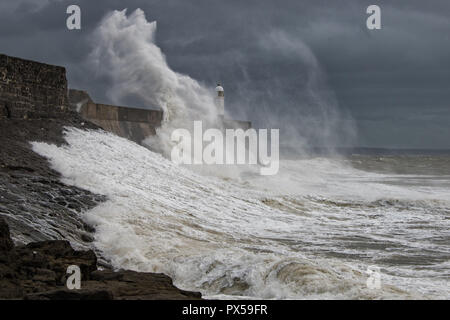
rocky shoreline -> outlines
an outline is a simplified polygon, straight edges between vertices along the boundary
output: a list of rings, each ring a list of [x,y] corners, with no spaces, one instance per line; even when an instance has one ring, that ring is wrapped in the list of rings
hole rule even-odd
[[[129,299],[138,300],[177,299],[201,299],[200,293],[181,290],[173,286],[171,278],[163,274],[147,273],[142,273],[126,270],[113,271],[97,269],[97,258],[93,250],[83,251],[77,251],[73,249],[68,241],[60,240],[33,242],[23,246],[15,246],[10,236],[8,226],[4,220],[0,218],[0,299],[63,300],[110,300],[114,299],[123,300]],[[81,288],[69,290],[66,286],[68,276],[67,269],[71,264],[79,267],[81,271]]]
[[[126,270],[112,271],[108,263],[92,245],[94,229],[82,221],[81,214],[103,201],[105,197],[76,187],[63,184],[58,173],[50,168],[47,160],[32,151],[30,141],[39,141],[61,145],[65,143],[63,135],[64,127],[69,126],[86,129],[100,129],[96,126],[84,120],[75,112],[68,111],[65,117],[58,119],[51,118],[37,119],[0,119],[0,200],[0,299],[172,299],[201,299],[201,293],[184,291],[173,286],[171,278],[163,274],[143,273]],[[79,265],[82,276],[80,290],[70,290],[66,289],[67,269],[68,265]],[[98,270],[99,265],[105,270]]]
[[[34,241],[65,239],[77,244],[77,249],[86,249],[91,247],[93,229],[84,223],[80,217],[80,213],[89,209],[106,199],[102,196],[94,194],[76,187],[66,185],[61,182],[59,173],[51,169],[47,160],[34,152],[31,148],[30,141],[37,141],[60,145],[65,144],[63,134],[64,126],[70,126],[89,129],[98,129],[95,125],[84,121],[75,113],[69,112],[64,119],[0,119],[0,183],[0,217],[4,217],[11,229],[12,237],[16,243],[23,244]]]

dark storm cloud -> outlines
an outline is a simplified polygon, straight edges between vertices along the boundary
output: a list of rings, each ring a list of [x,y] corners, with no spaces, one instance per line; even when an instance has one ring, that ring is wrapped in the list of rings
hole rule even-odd
[[[381,147],[450,148],[450,4],[447,0],[351,1],[269,1],[265,0],[253,1],[136,1],[51,1],[3,1],[0,5],[0,52],[66,66],[71,87],[87,89],[96,100],[108,102],[106,91],[108,79],[97,79],[84,64],[91,47],[90,35],[103,16],[110,10],[128,8],[129,12],[139,7],[145,11],[148,20],[158,20],[157,43],[166,55],[169,65],[176,71],[187,74],[209,86],[219,80],[224,83],[227,94],[227,106],[237,118],[249,117],[259,125],[279,125],[288,118],[295,121],[307,116],[315,105],[299,103],[308,99],[304,89],[311,71],[306,50],[301,49],[303,42],[313,52],[326,76],[325,80],[334,92],[343,115],[347,109],[354,117],[359,135],[356,144]],[[65,27],[65,10],[69,4],[76,4],[82,8],[82,31],[68,31]],[[369,4],[379,4],[382,10],[382,30],[367,31],[365,10]],[[333,95],[325,87],[315,88],[326,96]]]

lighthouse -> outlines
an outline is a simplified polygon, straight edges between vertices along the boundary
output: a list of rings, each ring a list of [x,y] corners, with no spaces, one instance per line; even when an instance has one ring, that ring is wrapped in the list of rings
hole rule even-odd
[[[224,90],[222,86],[218,82],[216,89],[216,96],[215,101],[219,116],[225,117],[224,116]]]

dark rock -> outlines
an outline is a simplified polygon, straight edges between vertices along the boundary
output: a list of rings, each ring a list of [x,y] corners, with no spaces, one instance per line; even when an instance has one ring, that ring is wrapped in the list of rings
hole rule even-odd
[[[88,234],[87,233],[83,233],[82,235],[81,233],[81,237],[82,241],[87,242],[89,243],[94,241],[94,238]]]
[[[10,236],[10,233],[9,228],[7,224],[4,219],[0,217],[0,251],[7,251],[11,250],[14,246],[14,244]]]
[[[0,118],[10,118],[10,112],[8,107],[6,103],[4,102],[0,102]]]
[[[35,273],[32,279],[33,281],[37,281],[44,282],[50,284],[56,285],[57,277],[55,272],[51,270],[47,269],[43,269],[37,268],[35,271]]]
[[[3,242],[8,244],[6,250],[0,251],[0,299],[57,300],[99,300],[122,299],[201,299],[201,293],[181,290],[174,286],[171,278],[163,274],[144,273],[127,270],[120,270],[116,272],[109,270],[97,270],[97,258],[92,250],[84,251],[78,251],[73,249],[68,241],[58,240],[38,242],[16,247],[11,246],[12,241],[9,237],[9,229],[6,223],[0,218],[0,226]],[[80,267],[81,273],[81,289],[77,290],[66,289],[67,269],[70,265],[76,265]]]
[[[90,273],[97,269],[97,258],[95,254],[92,250],[84,251],[76,251],[73,249],[68,241],[57,240],[55,241],[47,241],[32,243],[29,244],[23,248],[17,248],[18,253],[22,255],[24,265],[30,265],[34,267],[40,267],[47,268],[57,273],[59,279],[65,279],[67,267],[70,265],[76,265],[80,267],[82,276],[82,280],[88,280]],[[32,253],[31,257],[29,254],[30,250]],[[44,261],[42,261],[42,257],[44,257]]]
[[[110,291],[106,290],[87,289],[73,290],[63,289],[55,290],[37,293],[29,294],[24,297],[25,300],[113,300],[113,295]]]
[[[87,281],[85,284],[86,287],[100,287],[104,286],[113,293],[115,299],[137,299],[141,300],[178,299],[200,299],[202,295],[198,292],[191,292],[178,289],[173,286],[172,279],[166,275],[154,273],[144,273],[127,270],[112,271],[108,270],[96,271],[91,274],[91,281]]]
[[[34,152],[31,148],[29,141],[43,141],[59,145],[64,144],[63,131],[64,125],[79,127],[82,120],[75,115],[66,119],[53,119],[40,120],[34,119],[25,121],[14,119],[0,119],[0,216],[6,215],[15,217],[8,220],[13,239],[18,240],[16,235],[20,236],[20,241],[24,242],[72,238],[79,243],[87,242],[80,239],[83,234],[90,233],[94,230],[82,221],[80,213],[86,211],[105,200],[104,196],[96,195],[76,187],[64,185],[60,180],[60,175],[49,167],[48,160]],[[49,220],[55,222],[57,228],[36,228],[36,226],[49,224]],[[47,130],[40,130],[43,126]],[[89,123],[84,126],[89,127]]]

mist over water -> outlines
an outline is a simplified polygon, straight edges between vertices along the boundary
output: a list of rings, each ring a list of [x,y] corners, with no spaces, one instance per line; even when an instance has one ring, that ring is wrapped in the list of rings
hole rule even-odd
[[[170,140],[170,133],[177,128],[192,128],[192,120],[201,120],[208,124],[214,123],[217,119],[217,112],[214,102],[214,89],[206,88],[188,76],[177,73],[170,69],[164,55],[155,43],[156,22],[148,22],[143,11],[139,9],[128,15],[126,9],[121,11],[114,11],[105,16],[93,36],[93,50],[89,58],[89,62],[95,69],[98,76],[105,77],[112,83],[107,95],[117,104],[123,104],[127,97],[131,97],[140,102],[141,106],[149,108],[162,108],[166,120],[158,130],[156,137],[149,137],[147,143],[157,150],[170,155],[170,150],[173,145]]]
[[[306,157],[281,161],[279,174],[272,176],[260,176],[248,170],[229,172],[222,166],[205,172],[174,164],[155,150],[166,154],[171,147],[170,134],[174,128],[187,127],[194,120],[217,121],[213,91],[187,76],[176,73],[170,69],[162,52],[155,44],[156,22],[148,22],[140,9],[127,16],[125,11],[114,11],[103,19],[95,33],[96,46],[89,61],[101,76],[107,77],[113,83],[109,95],[119,104],[131,95],[141,98],[143,105],[163,108],[167,115],[167,120],[155,136],[147,140],[151,150],[109,133],[68,128],[65,135],[68,145],[58,147],[44,143],[33,143],[33,150],[48,158],[53,168],[62,174],[62,181],[108,197],[108,201],[85,213],[85,220],[96,228],[94,244],[115,267],[166,273],[174,279],[175,285],[185,289],[201,291],[206,297],[299,298],[338,298],[359,299],[436,297],[449,299],[450,245],[450,200],[448,196],[449,176],[445,174],[448,162],[439,159],[444,171],[430,174],[420,171],[403,174],[382,171],[372,172],[373,158]],[[270,125],[281,129],[280,138],[286,137],[286,144],[300,153],[313,141],[320,146],[331,146],[340,144],[337,132],[346,122],[335,107],[336,101],[326,86],[318,63],[312,52],[301,41],[294,41],[281,33],[274,32],[260,45],[266,50],[282,55],[300,55],[307,71],[299,89],[305,99],[297,114],[260,114]],[[372,265],[380,267],[382,274],[382,288],[368,289],[366,269]],[[408,166],[410,161],[396,158],[400,167]],[[353,136],[352,123],[348,120],[347,137]],[[420,182],[413,184],[403,182],[415,180]]]
[[[276,57],[280,65],[284,67],[289,66],[291,72],[297,71],[296,82],[288,83],[283,79],[273,78],[267,74],[262,75],[271,80],[257,84],[251,83],[251,79],[239,85],[240,96],[248,96],[246,101],[238,102],[258,127],[278,127],[283,129],[280,133],[281,144],[285,147],[285,153],[290,150],[296,154],[307,153],[310,147],[328,148],[331,152],[336,146],[347,146],[353,144],[356,133],[356,129],[351,116],[346,110],[344,106],[339,106],[334,92],[328,87],[326,74],[313,52],[300,38],[287,33],[282,30],[275,29],[262,34],[258,42],[258,49],[267,56]]]
[[[157,21],[148,22],[143,11],[138,9],[128,15],[126,10],[112,12],[105,16],[94,33],[92,43],[93,50],[88,61],[100,78],[107,79],[111,85],[107,94],[114,103],[125,105],[130,98],[142,107],[153,108],[162,108],[168,121],[158,130],[156,137],[148,137],[146,144],[167,155],[173,144],[170,140],[170,135],[175,128],[187,128],[192,132],[192,121],[201,119],[206,127],[217,127],[218,115],[214,100],[216,94],[214,90],[215,82],[208,87],[185,75],[173,71],[169,66],[164,55],[156,44]],[[298,81],[294,95],[286,93],[279,79],[273,79],[271,87],[260,88],[255,92],[246,81],[238,85],[239,95],[249,98],[240,102],[238,117],[242,120],[251,120],[256,128],[273,128],[280,129],[280,142],[284,150],[295,150],[296,155],[306,151],[308,146],[331,147],[351,144],[355,134],[355,128],[350,116],[337,107],[337,101],[332,91],[327,87],[326,78],[318,61],[310,49],[298,38],[294,39],[279,30],[274,30],[258,39],[258,50],[272,56],[278,56],[280,60],[287,61],[298,69]],[[268,95],[276,98],[277,106],[267,106],[263,98]],[[233,115],[226,113],[225,117],[232,119]]]

